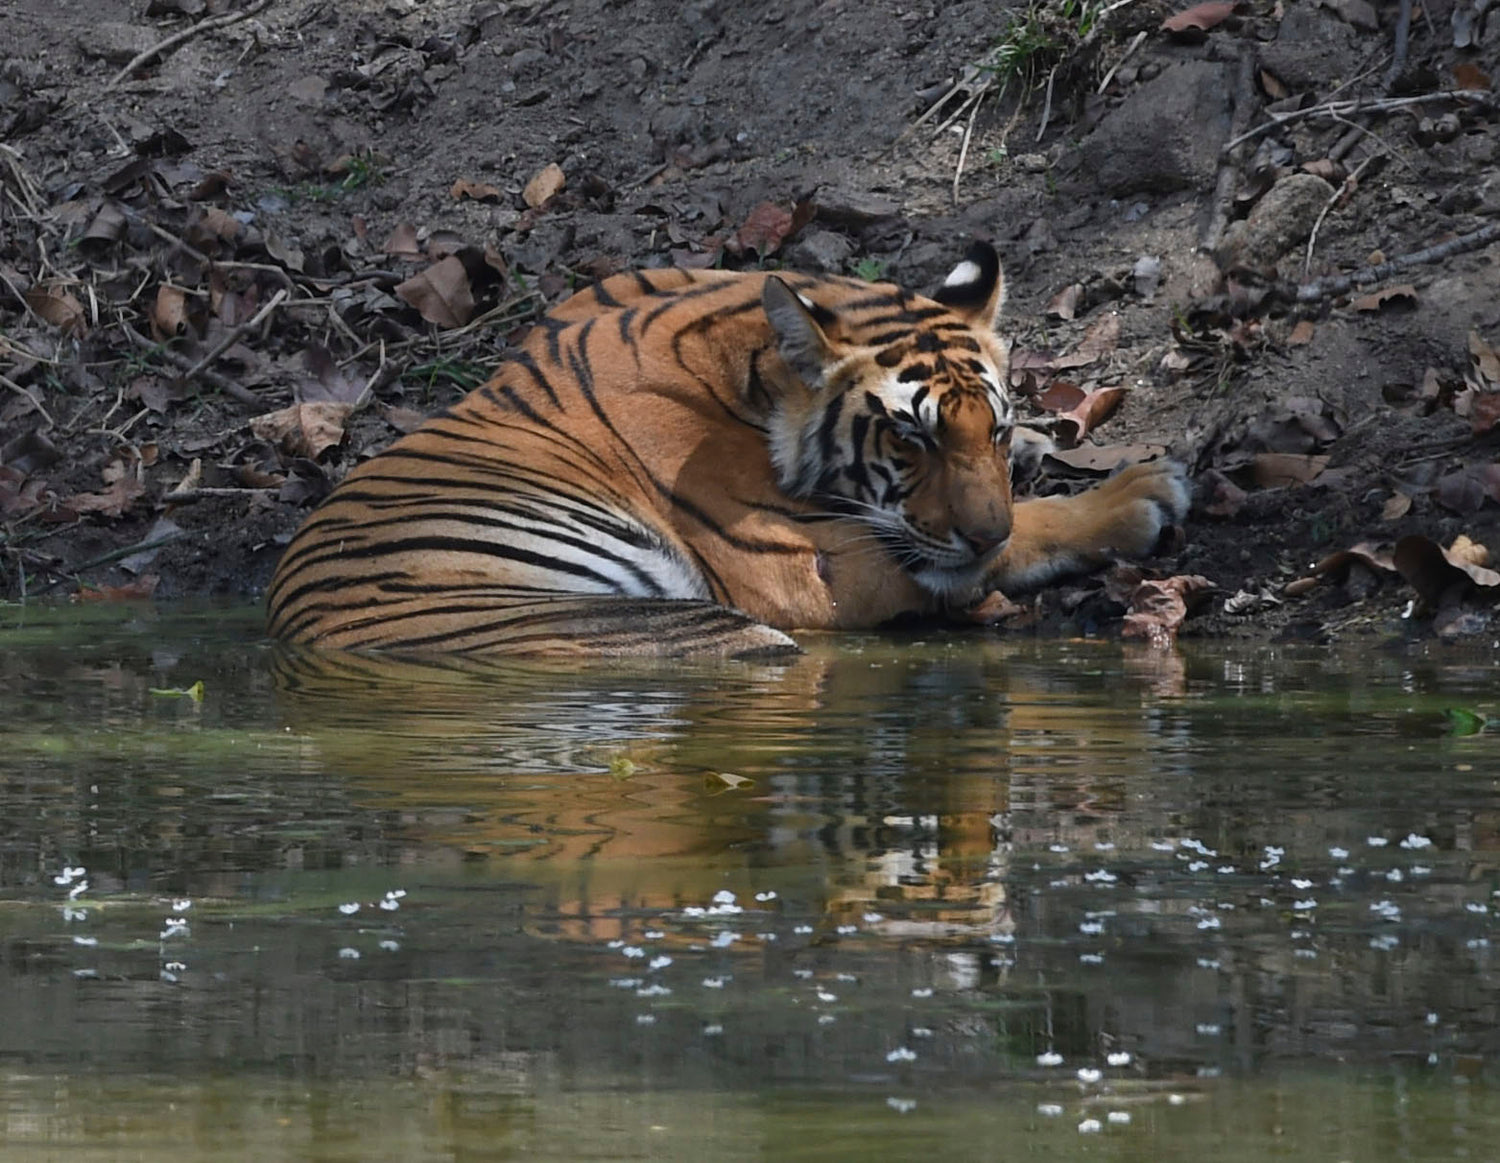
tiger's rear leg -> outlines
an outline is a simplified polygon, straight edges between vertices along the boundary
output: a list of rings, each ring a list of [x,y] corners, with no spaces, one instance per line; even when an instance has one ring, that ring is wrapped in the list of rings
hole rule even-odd
[[[733,609],[709,601],[598,596],[520,597],[470,591],[443,601],[421,600],[387,603],[363,611],[345,610],[321,619],[311,609],[271,627],[274,635],[320,648],[342,650],[378,650],[409,653],[463,653],[517,657],[753,658],[801,653],[791,637]]]

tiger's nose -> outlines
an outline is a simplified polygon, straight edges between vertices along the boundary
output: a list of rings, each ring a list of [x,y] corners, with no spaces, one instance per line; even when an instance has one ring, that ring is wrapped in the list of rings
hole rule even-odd
[[[958,531],[958,538],[969,548],[976,558],[982,557],[1004,545],[1009,536],[1009,531],[987,530]]]

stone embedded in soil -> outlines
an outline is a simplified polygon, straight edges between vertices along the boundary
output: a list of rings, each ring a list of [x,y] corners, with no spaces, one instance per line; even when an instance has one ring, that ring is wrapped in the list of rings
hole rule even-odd
[[[1118,107],[1106,115],[1081,145],[1079,173],[1105,192],[1118,196],[1141,192],[1169,192],[1187,188],[1207,189],[1212,184],[1217,169],[1218,153],[1229,125],[1227,67],[1217,64],[1189,60],[1163,72],[1159,77],[1140,86]]]
[[[1220,250],[1219,258],[1225,266],[1271,267],[1290,250],[1306,241],[1318,216],[1334,193],[1334,187],[1324,179],[1303,172],[1290,174],[1278,181],[1261,199],[1245,220],[1231,224]]]
[[[1355,67],[1358,33],[1348,25],[1312,4],[1293,4],[1287,6],[1275,41],[1261,46],[1259,54],[1260,63],[1291,89],[1327,89],[1331,78],[1346,76]]]
[[[113,64],[125,64],[157,43],[159,38],[155,32],[149,28],[118,22],[103,22],[87,26],[79,31],[76,40],[78,47],[84,55],[102,59]]]
[[[846,261],[854,254],[854,244],[843,235],[833,231],[816,230],[807,232],[788,248],[785,257],[790,266],[796,269],[836,273],[844,271]]]

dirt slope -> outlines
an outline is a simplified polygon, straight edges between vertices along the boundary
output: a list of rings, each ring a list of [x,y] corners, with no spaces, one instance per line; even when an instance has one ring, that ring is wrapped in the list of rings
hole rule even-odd
[[[166,595],[257,592],[290,531],[345,470],[478,381],[535,313],[587,279],[632,265],[768,263],[846,271],[930,288],[973,236],[994,240],[1007,262],[1017,381],[1081,448],[1047,464],[1038,489],[1076,489],[1109,464],[1165,445],[1194,466],[1198,498],[1184,544],[1157,572],[1204,574],[1219,587],[1194,625],[1217,632],[1321,634],[1355,628],[1426,632],[1434,622],[1396,617],[1419,594],[1444,634],[1485,633],[1497,587],[1473,549],[1442,559],[1457,535],[1500,546],[1496,421],[1500,414],[1499,129],[1491,78],[1500,77],[1500,17],[1445,0],[1417,11],[1400,68],[1391,67],[1400,9],[1351,0],[1202,6],[1164,30],[1175,9],[1146,0],[1103,8],[832,0],[822,4],[572,0],[509,3],[395,0],[97,0],[85,6],[14,0],[0,66],[0,589],[7,597],[106,586]],[[1091,629],[1119,613],[1129,578],[1049,594],[1041,613]],[[1367,287],[1327,281],[1458,238],[1436,261],[1398,267]],[[129,72],[133,57],[203,21],[204,27]],[[1311,564],[1364,541],[1304,593]]]

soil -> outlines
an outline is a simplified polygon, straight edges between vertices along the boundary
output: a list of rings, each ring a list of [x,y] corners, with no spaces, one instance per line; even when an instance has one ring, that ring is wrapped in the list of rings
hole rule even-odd
[[[738,4],[717,0],[93,0],[88,6],[11,0],[0,75],[0,595],[256,595],[292,530],[346,470],[482,379],[538,312],[592,278],[634,266],[719,263],[837,270],[930,290],[976,237],[993,240],[1005,260],[1016,381],[1081,447],[1044,463],[1039,490],[1073,490],[1146,445],[1167,447],[1192,467],[1197,495],[1185,534],[1150,570],[1155,576],[1204,574],[1216,587],[1188,630],[1259,635],[1486,633],[1500,584],[1471,543],[1500,545],[1500,368],[1499,115],[1489,79],[1500,77],[1500,17],[1464,0],[1419,6],[1400,68],[1391,68],[1400,10],[1353,0],[1200,5],[1185,31],[1162,27],[1176,9],[1148,0],[1113,5],[1091,31],[1063,0],[1015,11],[975,0],[839,0]],[[1128,576],[1056,589],[1017,621],[1096,628],[1130,603]],[[1360,271],[1459,238],[1435,259],[1295,302],[1295,285]],[[211,20],[175,46],[125,72],[141,51]],[[1315,111],[1330,100],[1386,99],[1376,110]]]

